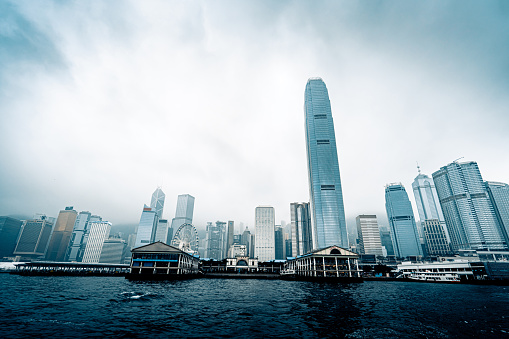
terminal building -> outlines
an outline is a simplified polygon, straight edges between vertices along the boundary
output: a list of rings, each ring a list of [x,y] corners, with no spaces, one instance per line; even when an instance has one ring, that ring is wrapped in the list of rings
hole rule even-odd
[[[175,279],[193,276],[199,274],[199,257],[180,250],[180,249],[161,242],[157,242],[132,249],[131,272],[128,277],[131,278],[142,278],[146,279],[149,276],[155,279]]]

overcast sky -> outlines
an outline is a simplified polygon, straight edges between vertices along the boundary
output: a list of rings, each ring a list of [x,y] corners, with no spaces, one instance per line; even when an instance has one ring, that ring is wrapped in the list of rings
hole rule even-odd
[[[417,174],[416,160],[427,175],[458,158],[477,161],[485,180],[509,182],[509,1],[106,1],[1,1],[0,14],[0,215],[33,215],[38,212],[57,217],[59,210],[72,204],[78,211],[89,210],[116,224],[138,224],[142,208],[158,185],[166,192],[165,218],[173,218],[178,194],[188,193],[196,197],[194,224],[203,229],[207,221],[234,220],[253,227],[255,206],[272,205],[276,210],[276,220],[290,222],[289,203],[309,200],[304,132],[304,90],[308,77],[321,77],[328,87],[335,127],[346,214],[350,227],[358,214],[377,213],[381,224],[386,224],[384,185],[390,182],[403,182],[414,204],[411,183]]]

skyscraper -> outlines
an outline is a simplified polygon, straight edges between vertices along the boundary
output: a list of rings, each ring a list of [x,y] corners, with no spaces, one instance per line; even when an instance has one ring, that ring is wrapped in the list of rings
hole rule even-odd
[[[178,195],[175,217],[172,221],[171,227],[173,231],[173,234],[175,234],[179,227],[184,224],[189,223],[187,224],[192,224],[194,205],[195,198],[188,194]]]
[[[295,257],[311,252],[313,247],[312,234],[311,220],[309,208],[309,203],[290,203],[291,221],[291,230],[292,256]]]
[[[274,208],[270,206],[260,206],[255,208],[255,256],[260,262],[274,260],[275,258],[275,217]]]
[[[380,231],[380,236],[381,240],[382,248],[385,248],[385,255],[389,256],[393,256],[395,255],[391,234],[390,229],[386,227],[379,227]]]
[[[495,182],[485,182],[485,185],[489,194],[490,199],[495,210],[499,224],[500,229],[507,245],[509,245],[509,185],[505,183]]]
[[[453,252],[462,249],[472,249],[476,250],[487,249],[505,249],[506,245],[500,229],[494,208],[489,197],[476,161],[469,162],[454,162],[444,166],[432,174],[446,223]]]
[[[158,220],[153,240],[150,242],[155,242],[159,241],[165,243],[169,243],[171,240],[171,238],[169,242],[167,238],[168,234],[168,221],[165,219],[158,219]]]
[[[23,225],[14,251],[14,255],[19,255],[23,257],[36,258],[45,255],[54,223],[54,218],[49,218],[42,214],[38,219],[26,220]]]
[[[226,247],[226,251],[224,252],[228,253],[229,250],[232,245],[233,245],[234,241],[234,221],[228,221],[227,225],[226,244],[225,242]]]
[[[87,263],[97,263],[99,262],[104,242],[108,239],[110,232],[112,223],[105,221],[97,221],[95,222],[91,222],[90,227],[90,231],[83,257],[82,262]]]
[[[241,244],[246,246],[246,251],[248,252],[245,254],[252,257],[253,253],[252,254],[250,250],[251,238],[251,234],[248,228],[249,227],[246,227],[241,236]]]
[[[445,232],[440,221],[437,219],[426,219],[423,223],[423,231],[425,239],[426,249],[427,255],[439,255],[443,256],[450,255],[451,253],[450,247],[446,237]]]
[[[400,183],[393,183],[386,185],[385,190],[386,209],[396,256],[401,257],[424,255],[423,254],[411,204],[404,186]]]
[[[150,207],[154,209],[159,218],[161,219],[162,217],[164,207],[165,195],[163,191],[162,191],[160,187],[158,187],[154,192],[152,196],[151,201]]]
[[[155,235],[157,229],[158,219],[156,211],[152,208],[146,205],[144,206],[136,234],[136,238],[135,247],[142,246],[153,242]]]
[[[205,257],[212,259],[221,260],[226,256],[224,251],[225,235],[225,223],[223,222],[217,221],[215,225],[211,222],[208,222],[206,228],[206,248]]]
[[[99,261],[101,263],[122,264],[124,260],[124,256],[126,253],[126,247],[127,245],[124,239],[119,238],[111,237],[104,241],[101,251]]]
[[[46,260],[57,261],[64,261],[70,241],[73,230],[74,225],[77,217],[77,211],[74,210],[72,206],[64,208],[66,210],[61,210],[56,221],[51,238],[49,244],[46,256]]]
[[[337,245],[344,248],[348,248],[347,232],[336,144],[334,126],[327,88],[321,78],[310,78],[307,83],[305,93],[305,105],[306,139],[308,167],[312,229],[312,233],[314,248],[322,248],[333,245]]]
[[[359,241],[360,250],[360,254],[373,254],[379,256],[383,255],[380,233],[378,226],[376,215],[360,215],[356,217],[357,230]]]
[[[23,222],[14,218],[9,217],[5,216],[0,216],[0,258],[12,256],[15,248],[17,239],[21,229]]]
[[[87,211],[81,211],[78,215],[75,221],[71,238],[67,251],[65,260],[68,261],[75,262],[73,261],[79,262],[81,261],[83,252],[85,248],[86,244],[84,241],[85,234],[88,229],[88,224],[91,217],[91,213]]]
[[[280,260],[285,259],[284,242],[283,231],[283,227],[280,225],[276,225],[275,228],[275,259],[276,259]]]

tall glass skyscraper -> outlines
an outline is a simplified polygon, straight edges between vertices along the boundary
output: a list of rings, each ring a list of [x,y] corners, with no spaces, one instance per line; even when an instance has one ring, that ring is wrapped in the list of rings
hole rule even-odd
[[[292,247],[291,256],[296,257],[300,255],[303,255],[312,251],[312,235],[311,222],[309,208],[309,203],[290,203],[291,221],[291,239]]]
[[[419,237],[411,204],[404,186],[400,183],[392,183],[385,186],[385,195],[387,215],[391,231],[395,255],[403,258],[409,256],[414,256],[423,255],[422,248],[420,244]]]
[[[488,191],[491,201],[495,209],[496,214],[499,222],[500,230],[501,230],[507,245],[509,245],[509,185],[505,183],[497,182],[485,182],[486,187]]]
[[[506,245],[499,227],[494,208],[490,200],[480,172],[476,162],[471,161],[462,163],[454,162],[443,167],[432,175],[442,208],[451,242],[451,246],[454,251],[461,249],[505,249]]]
[[[310,78],[307,83],[305,91],[305,108],[306,140],[308,167],[312,228],[312,235],[314,249],[335,245],[347,248],[348,244],[346,224],[340,176],[334,126],[328,92],[325,84],[321,78]]]
[[[270,206],[260,206],[255,208],[255,233],[256,237],[255,242],[255,257],[257,257],[260,262],[267,261],[275,259],[275,215],[274,208]]]
[[[154,192],[152,196],[151,201],[150,207],[154,209],[158,215],[159,219],[162,219],[162,216],[164,207],[165,195],[163,191],[162,191],[160,187],[158,187]]]
[[[140,220],[136,233],[135,247],[139,247],[153,242],[156,233],[158,222],[158,217],[156,211],[152,208],[146,205],[144,206]]]
[[[172,220],[171,226],[173,233],[177,232],[178,228],[182,225],[187,223],[192,224],[194,205],[195,198],[188,194],[178,195],[175,217]]]

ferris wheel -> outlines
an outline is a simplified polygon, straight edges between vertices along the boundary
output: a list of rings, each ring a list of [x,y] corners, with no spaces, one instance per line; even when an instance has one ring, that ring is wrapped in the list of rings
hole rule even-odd
[[[199,239],[197,231],[195,227],[191,224],[185,223],[179,227],[174,236],[171,242],[172,246],[176,247],[185,252],[189,252],[198,253]]]

